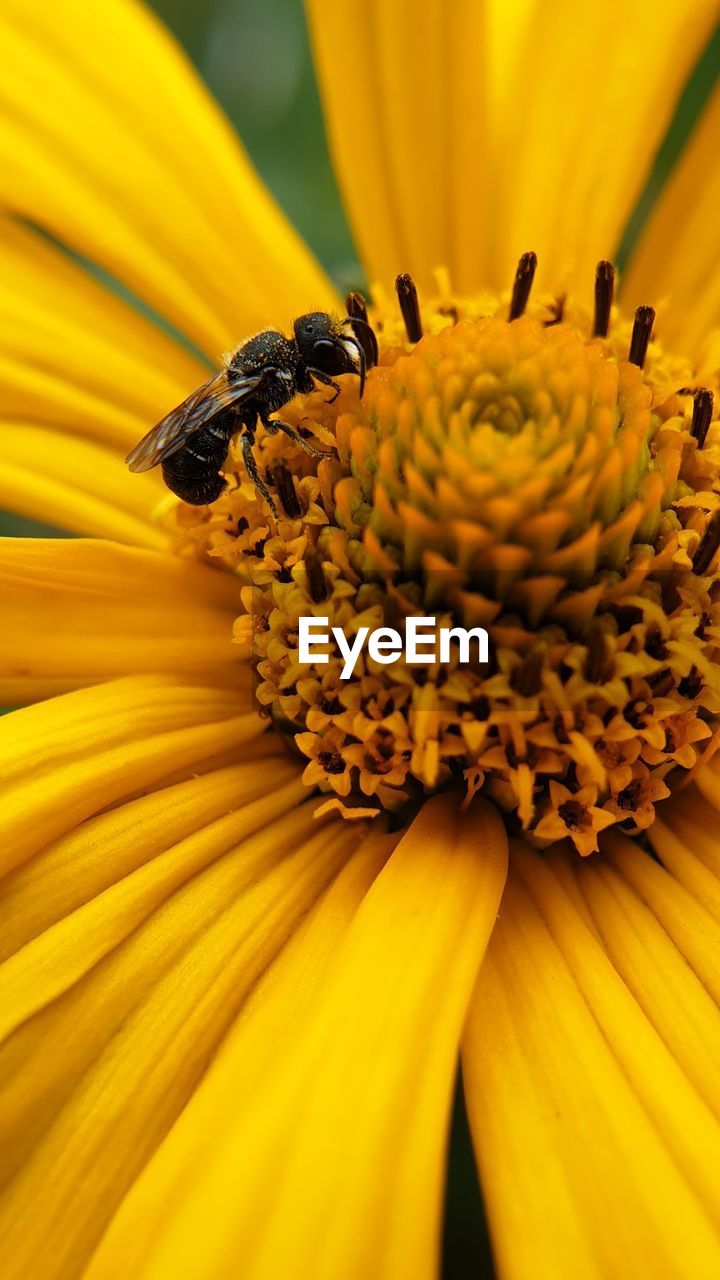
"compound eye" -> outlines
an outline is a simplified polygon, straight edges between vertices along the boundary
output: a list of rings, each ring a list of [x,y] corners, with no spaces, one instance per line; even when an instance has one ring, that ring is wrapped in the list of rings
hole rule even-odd
[[[337,343],[328,339],[316,340],[313,346],[313,361],[316,367],[327,374],[339,374],[348,372],[350,368],[347,355],[343,348]]]

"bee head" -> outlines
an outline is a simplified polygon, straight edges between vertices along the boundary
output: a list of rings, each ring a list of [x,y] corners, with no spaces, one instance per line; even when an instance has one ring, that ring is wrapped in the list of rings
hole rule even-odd
[[[348,366],[338,362],[339,356],[333,361],[331,352],[343,336],[342,328],[332,316],[325,312],[312,312],[299,317],[294,323],[295,338],[303,358],[308,365],[316,367],[330,374],[346,372]]]
[[[348,317],[341,321],[324,312],[314,312],[299,317],[294,324],[295,337],[302,359],[310,372],[317,370],[329,376],[336,376],[346,373],[355,373],[361,378],[361,395],[364,384],[367,362],[363,347],[354,331],[352,322]]]

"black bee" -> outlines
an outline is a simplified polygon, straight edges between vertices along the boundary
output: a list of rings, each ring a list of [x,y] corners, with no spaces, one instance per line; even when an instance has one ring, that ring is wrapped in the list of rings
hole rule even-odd
[[[276,330],[266,330],[245,341],[227,358],[224,368],[174,409],[141,440],[126,459],[131,471],[144,472],[161,463],[165,483],[179,497],[192,505],[204,505],[217,499],[227,484],[220,473],[233,435],[244,429],[242,448],[246,470],[275,516],[276,506],[258,470],[252,450],[256,428],[260,422],[271,435],[281,431],[313,456],[326,456],[298,434],[293,426],[269,416],[287,404],[296,394],[314,391],[314,381],[332,387],[331,404],[341,390],[334,377],[347,373],[359,375],[362,396],[367,368],[377,361],[377,346],[371,329],[363,319],[353,315],[339,321],[323,311],[303,315],[294,322],[294,336],[291,340]]]

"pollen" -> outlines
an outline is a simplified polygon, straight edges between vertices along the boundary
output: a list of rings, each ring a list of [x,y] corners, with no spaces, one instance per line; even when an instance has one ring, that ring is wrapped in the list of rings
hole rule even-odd
[[[601,262],[587,308],[569,297],[534,297],[535,254],[524,254],[506,297],[456,298],[442,273],[434,296],[420,299],[411,278],[399,275],[395,297],[378,292],[368,310],[359,295],[350,295],[347,312],[372,324],[380,353],[360,398],[357,377],[346,376],[333,402],[326,386],[291,403],[282,416],[323,455],[310,454],[282,435],[257,432],[255,452],[261,476],[276,498],[277,520],[248,478],[237,439],[224,468],[229,488],[215,504],[199,510],[178,504],[169,518],[182,548],[222,563],[240,578],[243,608],[234,637],[250,656],[260,708],[305,759],[305,781],[324,794],[321,805],[353,818],[391,812],[401,821],[430,792],[452,786],[491,797],[539,846],[565,837],[584,855],[597,850],[599,833],[613,824],[633,833],[650,825],[655,807],[711,746],[720,712],[720,431],[717,383],[661,346],[661,328],[650,306],[624,317],[614,303],[614,269]],[[383,666],[363,652],[349,680],[341,679],[342,658],[301,664],[298,649],[298,618],[317,615],[352,636],[361,626],[401,628],[411,615],[432,615],[440,626],[484,627],[490,639],[489,659]]]

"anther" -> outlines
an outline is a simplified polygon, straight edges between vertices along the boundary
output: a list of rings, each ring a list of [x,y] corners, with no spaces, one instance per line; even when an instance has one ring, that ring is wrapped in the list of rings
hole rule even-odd
[[[544,327],[552,327],[556,325],[561,324],[563,320],[566,301],[566,294],[562,294],[555,298],[550,308],[551,317],[544,322]]]
[[[304,561],[305,565],[308,591],[313,603],[318,604],[327,598],[328,592],[327,584],[320,561],[313,554],[306,554]]]
[[[414,283],[410,275],[403,272],[396,277],[395,285],[399,303],[408,339],[412,343],[418,342],[422,336],[423,332],[417,291]]]
[[[584,666],[584,676],[591,684],[607,683],[614,673],[614,662],[611,656],[605,636],[605,631],[599,626],[595,625],[591,629],[588,636],[587,654]]]
[[[690,699],[695,699],[700,693],[703,687],[703,680],[697,668],[693,666],[689,674],[680,681],[677,687],[679,692],[682,697]]]
[[[635,364],[639,369],[643,367],[651,335],[655,317],[655,310],[649,306],[641,306],[636,309],[628,359],[630,363]]]
[[[528,655],[521,664],[516,667],[511,674],[509,682],[512,689],[522,697],[532,697],[538,694],[542,687],[542,678],[544,663],[544,653],[540,650],[535,650]]]
[[[692,559],[692,572],[699,576],[704,575],[708,571],[720,544],[720,510],[714,513],[697,547]]]
[[[366,304],[363,295],[358,292],[351,292],[346,299],[346,309],[355,337],[363,348],[368,369],[377,366],[379,354],[377,338],[369,322]]]
[[[292,476],[286,465],[277,462],[272,472],[272,479],[278,493],[283,509],[289,518],[296,519],[303,513],[294,485]]]
[[[368,323],[368,317],[366,303],[361,293],[355,291],[348,294],[346,300],[346,310],[349,317],[362,320],[364,323]]]
[[[523,315],[529,298],[537,266],[537,255],[533,252],[529,252],[522,255],[519,261],[515,276],[508,318],[511,322]]]
[[[595,305],[593,329],[593,336],[605,338],[608,334],[612,303],[613,304],[615,272],[612,262],[604,260],[597,264],[595,280]]]
[[[647,677],[647,682],[650,686],[654,697],[666,697],[675,687],[675,680],[671,671],[664,670],[656,674]]]
[[[713,397],[712,392],[706,389],[699,389],[695,392],[691,428],[691,434],[697,442],[698,449],[703,449],[712,418],[713,404]]]

